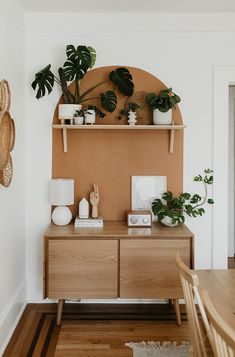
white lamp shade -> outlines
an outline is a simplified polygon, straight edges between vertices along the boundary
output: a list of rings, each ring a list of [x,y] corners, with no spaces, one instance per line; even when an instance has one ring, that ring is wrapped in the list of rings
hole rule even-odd
[[[72,179],[51,179],[49,182],[49,201],[51,205],[59,206],[70,205],[74,204],[74,180]]]

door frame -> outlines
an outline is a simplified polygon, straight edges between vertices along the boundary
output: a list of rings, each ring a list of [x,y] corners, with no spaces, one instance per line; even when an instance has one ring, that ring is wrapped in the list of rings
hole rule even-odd
[[[212,261],[212,267],[215,269],[226,269],[228,265],[228,200],[229,196],[228,187],[228,173],[229,137],[229,85],[235,85],[235,66],[230,66],[215,66],[213,71],[214,75],[213,82],[213,132],[213,167],[215,179],[213,187],[213,194],[215,201],[213,208],[213,226]]]

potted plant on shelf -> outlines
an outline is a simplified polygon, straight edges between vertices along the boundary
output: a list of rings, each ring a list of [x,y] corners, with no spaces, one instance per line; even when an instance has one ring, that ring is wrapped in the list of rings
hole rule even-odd
[[[176,107],[176,103],[177,104],[182,100],[179,96],[172,92],[172,88],[167,88],[169,89],[162,90],[158,93],[160,94],[152,93],[151,93],[146,96],[146,101],[148,106],[152,111],[153,109],[153,124],[170,125],[172,122],[172,109]]]
[[[185,221],[185,214],[191,217],[196,217],[201,216],[206,212],[202,206],[207,203],[212,205],[214,202],[212,198],[208,198],[208,192],[207,187],[213,183],[213,171],[207,168],[204,172],[204,176],[198,175],[194,177],[194,182],[202,182],[205,190],[205,194],[203,197],[198,194],[183,193],[175,197],[170,191],[164,192],[160,198],[156,198],[152,203],[152,211],[154,215],[158,217],[158,221],[167,226],[173,227]]]
[[[119,90],[119,92],[125,96],[129,96],[133,94],[134,86],[131,75],[128,69],[123,67],[119,67],[109,73],[108,74],[105,80],[94,85],[82,93],[80,91],[80,82],[84,77],[88,70],[92,68],[96,61],[96,52],[92,47],[80,45],[76,47],[72,45],[66,45],[66,52],[67,58],[63,66],[58,69],[58,77],[51,70],[51,63],[35,74],[35,78],[31,85],[36,92],[36,98],[39,99],[47,93],[50,94],[53,89],[55,82],[60,86],[62,91],[64,104],[59,109],[59,117],[62,119],[73,119],[75,110],[81,110],[83,103],[91,99],[99,99],[102,107],[108,112],[112,112],[116,109],[117,101],[116,91]],[[114,89],[103,92],[98,96],[96,97],[89,98],[89,94],[96,88],[108,82],[114,84]],[[75,85],[73,91],[69,88],[69,84],[74,81]]]
[[[84,110],[85,120],[85,124],[93,124],[95,123],[96,115],[97,113],[98,117],[103,118],[105,115],[100,109],[93,105],[88,105],[88,107]]]
[[[83,109],[79,109],[81,110],[76,110],[74,114],[74,124],[77,125],[82,125],[84,121],[84,116],[85,114]]]

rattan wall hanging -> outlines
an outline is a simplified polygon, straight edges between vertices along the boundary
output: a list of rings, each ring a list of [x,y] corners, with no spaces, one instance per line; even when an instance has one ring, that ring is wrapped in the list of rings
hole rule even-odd
[[[9,187],[11,183],[13,174],[13,167],[11,155],[11,151],[13,150],[15,141],[15,128],[14,121],[11,117],[9,112],[10,110],[10,91],[8,83],[5,79],[0,82],[0,184],[5,187]]]

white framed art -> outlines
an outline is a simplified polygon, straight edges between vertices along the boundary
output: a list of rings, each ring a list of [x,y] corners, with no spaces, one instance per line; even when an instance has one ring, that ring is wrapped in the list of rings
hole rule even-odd
[[[152,201],[156,198],[160,198],[163,192],[165,192],[167,188],[167,180],[166,176],[131,176],[131,210],[151,210],[151,205]],[[155,221],[158,219],[152,213],[152,220]]]

